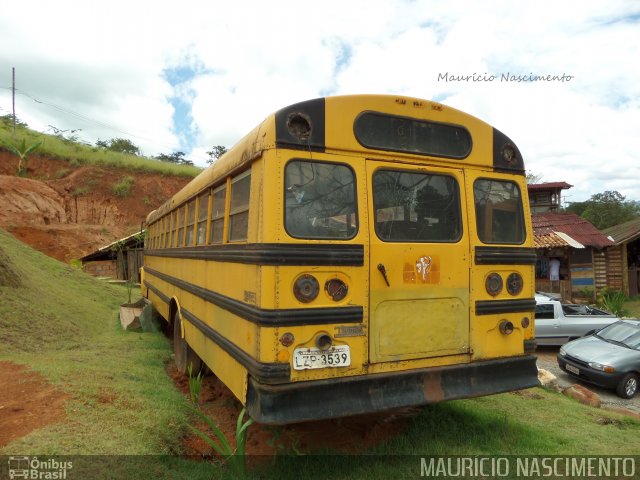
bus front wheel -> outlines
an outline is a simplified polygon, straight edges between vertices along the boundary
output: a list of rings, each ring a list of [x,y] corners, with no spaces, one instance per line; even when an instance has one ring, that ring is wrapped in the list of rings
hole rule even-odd
[[[189,345],[182,336],[182,322],[179,314],[177,311],[174,316],[173,327],[173,344],[174,356],[176,368],[181,374],[186,375],[189,371],[189,366],[191,366],[191,375],[197,375],[202,368],[202,361]]]

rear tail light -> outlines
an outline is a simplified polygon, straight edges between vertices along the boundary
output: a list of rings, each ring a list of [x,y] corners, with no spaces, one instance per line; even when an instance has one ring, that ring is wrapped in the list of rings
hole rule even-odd
[[[522,276],[518,273],[513,273],[508,276],[507,281],[507,291],[512,295],[518,295],[522,291],[523,285],[523,280]]]
[[[308,303],[314,300],[318,296],[319,290],[319,283],[317,279],[311,275],[305,274],[297,278],[294,284],[293,293],[297,300],[303,303]]]
[[[502,277],[496,273],[492,273],[487,276],[485,283],[485,287],[488,294],[492,296],[497,296],[502,290],[503,286],[503,282]]]

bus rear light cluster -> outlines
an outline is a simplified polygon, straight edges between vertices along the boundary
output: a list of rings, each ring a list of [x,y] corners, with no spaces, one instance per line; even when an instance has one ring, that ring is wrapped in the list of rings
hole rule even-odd
[[[503,291],[503,280],[499,273],[491,272],[486,278],[485,283],[485,287],[488,294],[495,297]],[[509,294],[513,296],[519,295],[523,288],[523,277],[518,273],[512,273],[507,277],[506,288]]]
[[[313,276],[305,273],[297,278],[294,284],[293,293],[297,300],[303,303],[309,303],[317,298],[319,291],[319,281]]]

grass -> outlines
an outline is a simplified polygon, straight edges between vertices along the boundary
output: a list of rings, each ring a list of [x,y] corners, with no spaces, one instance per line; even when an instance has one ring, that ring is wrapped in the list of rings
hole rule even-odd
[[[135,181],[134,177],[130,176],[126,176],[114,184],[111,189],[113,194],[118,197],[125,197],[129,196],[132,187]]]
[[[194,177],[202,171],[200,168],[186,165],[178,165],[150,158],[116,152],[80,143],[68,141],[54,135],[46,134],[32,130],[26,127],[17,127],[15,139],[12,135],[12,128],[0,121],[0,140],[16,145],[25,140],[28,145],[38,141],[43,142],[33,154],[47,156],[68,161],[71,167],[76,167],[82,165],[93,165],[122,168],[137,172],[147,172],[188,177]]]
[[[634,318],[640,318],[640,296],[635,296],[628,299],[623,306],[624,310],[627,312],[627,316]]]
[[[118,305],[126,300],[126,289],[97,281],[71,267],[49,258],[25,246],[0,229],[0,359],[26,365],[39,372],[69,396],[66,406],[67,420],[35,431],[0,449],[0,455],[110,455],[106,457],[77,457],[76,474],[86,469],[87,474],[77,478],[230,478],[232,472],[228,468],[178,457],[181,437],[188,431],[191,409],[189,399],[178,393],[163,366],[170,358],[171,351],[168,340],[160,334],[123,332],[117,319]],[[331,451],[311,452],[319,454],[300,457],[282,456],[248,473],[263,478],[357,478],[378,479],[420,476],[420,456],[436,455],[632,455],[640,451],[640,421],[608,411],[587,407],[559,394],[537,388],[518,394],[506,394],[443,403],[427,407],[410,421],[406,430],[358,456],[337,456]],[[107,403],[99,401],[105,394],[114,400]]]

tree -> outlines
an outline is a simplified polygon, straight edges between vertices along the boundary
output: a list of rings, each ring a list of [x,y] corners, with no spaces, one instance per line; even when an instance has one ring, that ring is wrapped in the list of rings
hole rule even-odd
[[[605,191],[605,192],[592,195],[589,200],[582,202],[573,202],[566,210],[577,214],[588,221],[601,230],[616,225],[626,222],[640,216],[640,205],[634,201],[626,201],[624,196],[616,191]]]
[[[100,140],[96,141],[96,146],[107,149],[112,151],[134,155],[140,155],[140,149],[134,144],[130,140],[122,138],[114,138],[108,141]]]
[[[170,154],[158,154],[155,158],[161,161],[183,165],[194,166],[193,161],[184,158],[185,153],[181,151],[176,151]]]
[[[228,151],[226,147],[221,145],[215,145],[217,146],[213,146],[211,151],[206,152],[209,156],[210,157],[207,161],[208,164],[211,164],[218,159]]]
[[[26,140],[23,138],[20,146],[15,146],[11,144],[4,141],[0,140],[0,144],[19,157],[19,160],[17,170],[17,175],[27,177],[27,163],[28,155],[42,144],[42,141],[38,141],[28,146],[26,144]]]
[[[527,171],[526,174],[526,180],[527,184],[536,184],[541,182],[542,178],[542,174],[535,174],[535,173],[531,171]]]

